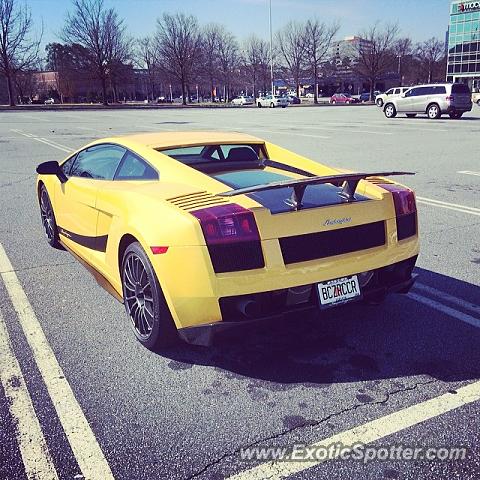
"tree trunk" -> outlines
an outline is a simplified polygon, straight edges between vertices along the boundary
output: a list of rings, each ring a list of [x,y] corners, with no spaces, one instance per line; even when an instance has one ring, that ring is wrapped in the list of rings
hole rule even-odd
[[[15,100],[14,96],[13,85],[11,76],[10,72],[6,75],[7,81],[8,93],[9,101],[9,105],[11,106],[15,106]]]
[[[318,104],[318,68],[316,65],[314,68],[314,103],[317,104]]]
[[[182,103],[183,105],[187,105],[186,94],[186,87],[184,79],[183,78],[181,82],[182,92]]]
[[[101,81],[102,85],[102,95],[103,105],[108,105],[107,96],[106,78],[104,77],[103,76]]]
[[[215,97],[214,84],[213,79],[211,79],[210,86],[211,101],[214,102],[215,102]]]

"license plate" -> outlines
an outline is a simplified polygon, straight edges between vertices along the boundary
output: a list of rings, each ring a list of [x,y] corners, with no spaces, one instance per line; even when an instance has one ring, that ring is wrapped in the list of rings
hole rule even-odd
[[[342,304],[361,298],[361,291],[357,275],[353,275],[353,276],[341,278],[320,283],[317,284],[318,293],[321,307],[326,308]]]

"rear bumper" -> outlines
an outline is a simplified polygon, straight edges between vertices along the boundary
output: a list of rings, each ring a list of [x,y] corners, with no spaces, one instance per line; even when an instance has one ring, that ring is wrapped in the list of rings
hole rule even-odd
[[[451,105],[447,107],[447,113],[463,113],[468,112],[472,110],[472,105],[471,103],[469,107],[465,106],[453,106]]]
[[[248,328],[271,319],[278,318],[290,313],[298,313],[318,309],[318,302],[314,284],[303,286],[306,288],[311,287],[308,299],[301,303],[289,305],[287,300],[288,290],[278,290],[258,293],[251,295],[243,295],[221,298],[220,303],[222,311],[223,321],[179,329],[179,334],[182,339],[189,343],[206,346],[211,345],[214,338],[218,333],[236,329]],[[363,287],[361,301],[378,301],[390,293],[396,293],[407,294],[419,276],[412,273],[417,258],[417,255],[406,260],[374,270],[371,280]],[[261,303],[258,312],[252,319],[235,312],[234,306],[249,299],[258,299]]]

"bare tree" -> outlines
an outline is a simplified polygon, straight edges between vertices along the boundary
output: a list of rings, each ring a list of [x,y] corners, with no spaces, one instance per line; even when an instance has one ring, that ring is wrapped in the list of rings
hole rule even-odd
[[[31,37],[33,26],[31,14],[27,8],[19,6],[15,0],[0,0],[0,73],[6,78],[9,102],[10,106],[15,106],[14,84],[15,76],[18,72],[26,71],[32,68],[38,60],[38,56],[40,39],[34,39]]]
[[[314,79],[314,102],[318,104],[318,83],[319,73],[322,63],[326,62],[328,58],[331,45],[334,37],[337,33],[339,29],[339,24],[336,22],[330,25],[323,24],[317,19],[308,20],[305,27],[305,42],[306,56],[309,68]]]
[[[427,78],[428,83],[431,83],[436,70],[438,70],[441,61],[445,55],[445,42],[433,37],[423,42],[418,44],[417,43],[415,56],[419,63],[420,69],[423,71]]]
[[[154,43],[151,37],[146,36],[137,40],[135,51],[135,57],[137,65],[141,68],[146,69],[148,86],[147,90],[150,94],[153,101],[156,94],[156,86],[158,75],[158,66],[156,62]]]
[[[236,68],[239,66],[239,51],[238,44],[234,36],[229,32],[222,28],[220,31],[218,54],[219,71],[224,84],[224,101],[227,102],[230,100],[230,95],[232,83],[232,77]]]
[[[168,75],[176,79],[181,84],[183,105],[186,105],[187,101],[188,85],[192,78],[192,74],[200,62],[201,48],[201,37],[197,20],[194,16],[179,13],[172,15],[165,12],[161,19],[157,19],[157,30],[155,40],[158,62]]]
[[[288,74],[292,77],[295,83],[297,96],[300,96],[300,79],[303,69],[306,53],[306,44],[305,46],[306,36],[305,25],[298,22],[291,21],[283,28],[277,32],[277,45]]]
[[[101,82],[103,103],[107,106],[107,81],[111,68],[115,68],[126,59],[129,44],[126,38],[123,20],[118,18],[116,11],[112,8],[106,9],[103,0],[73,0],[74,11],[68,14],[65,26],[62,33],[63,40],[67,43],[77,43],[83,46],[88,52],[93,72]]]
[[[383,28],[377,23],[366,32],[360,35],[358,40],[354,46],[356,56],[353,69],[369,81],[370,87],[370,94],[372,98],[376,83],[380,76],[386,73],[394,67],[396,58],[394,52],[394,48],[397,36],[399,30],[397,24],[387,25]]]
[[[220,40],[224,30],[223,26],[215,23],[210,23],[203,28],[202,35],[202,47],[203,71],[209,83],[210,95],[212,101],[215,101],[216,94],[215,83],[217,79]]]
[[[400,83],[400,87],[403,82],[405,72],[409,69],[413,52],[413,48],[411,39],[407,37],[403,37],[396,40],[393,46],[393,51],[398,61],[398,74]]]
[[[259,88],[261,84],[264,94],[266,91],[269,75],[269,69],[270,55],[268,42],[252,34],[245,42],[243,50],[243,62],[248,78],[252,83],[254,98],[257,96]]]

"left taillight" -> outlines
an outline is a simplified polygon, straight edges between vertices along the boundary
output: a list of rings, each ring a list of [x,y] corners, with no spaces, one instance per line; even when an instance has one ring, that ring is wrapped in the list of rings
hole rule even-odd
[[[416,235],[417,231],[417,220],[415,195],[413,191],[403,186],[392,184],[381,184],[378,186],[392,193],[395,208],[397,229],[397,237],[399,241],[409,237]]]
[[[220,273],[260,268],[264,268],[264,260],[261,245],[260,237],[253,212],[246,209],[236,204],[215,206],[198,210],[191,212],[199,221],[215,272]]]

